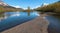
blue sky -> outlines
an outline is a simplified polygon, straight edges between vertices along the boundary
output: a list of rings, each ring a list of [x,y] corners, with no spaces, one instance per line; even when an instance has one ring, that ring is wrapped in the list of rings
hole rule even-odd
[[[4,2],[12,6],[23,8],[25,9],[26,8],[29,6],[32,8],[35,8],[41,6],[43,3],[48,4],[53,3],[59,1],[57,0],[3,0]]]

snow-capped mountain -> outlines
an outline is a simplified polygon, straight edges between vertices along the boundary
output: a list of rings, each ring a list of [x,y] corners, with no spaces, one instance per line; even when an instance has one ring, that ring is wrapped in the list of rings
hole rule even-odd
[[[24,9],[20,8],[17,8],[13,6],[11,6],[1,0],[0,1],[0,7],[2,7],[5,11],[5,9],[8,10],[19,10],[19,11]],[[17,7],[19,7],[18,5]]]
[[[0,1],[0,6],[10,6],[1,0]]]

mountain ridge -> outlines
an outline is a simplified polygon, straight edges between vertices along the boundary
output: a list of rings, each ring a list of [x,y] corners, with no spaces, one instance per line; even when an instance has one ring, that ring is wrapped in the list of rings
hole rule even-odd
[[[5,12],[17,11],[22,11],[23,9],[22,8],[18,8],[11,6],[4,2],[0,0],[0,13]]]
[[[0,1],[0,6],[9,6],[9,5],[1,0]]]

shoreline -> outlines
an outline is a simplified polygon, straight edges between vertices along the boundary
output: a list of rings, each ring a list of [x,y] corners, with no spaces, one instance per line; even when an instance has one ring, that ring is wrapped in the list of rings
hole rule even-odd
[[[38,16],[38,17],[32,20],[27,22],[14,27],[10,29],[6,30],[0,33],[48,33],[47,29],[49,24],[49,22],[41,16]]]

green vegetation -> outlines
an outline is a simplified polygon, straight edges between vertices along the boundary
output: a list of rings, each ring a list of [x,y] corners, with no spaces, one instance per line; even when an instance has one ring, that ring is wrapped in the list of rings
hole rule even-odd
[[[35,10],[42,12],[52,12],[58,14],[60,13],[60,1],[59,1],[57,2],[56,2],[52,4],[50,4],[46,6],[39,7],[36,9]]]
[[[0,13],[6,12],[10,12],[19,11],[24,10],[21,8],[17,8],[10,6],[0,6]]]

